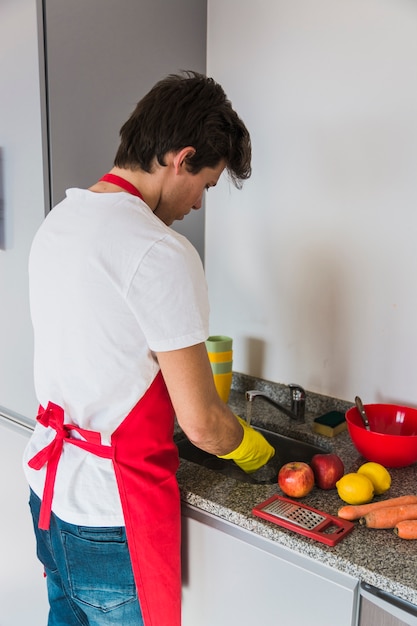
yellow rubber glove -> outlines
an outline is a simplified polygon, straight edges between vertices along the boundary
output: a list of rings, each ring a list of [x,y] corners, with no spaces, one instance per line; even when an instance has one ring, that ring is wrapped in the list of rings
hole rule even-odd
[[[223,459],[232,460],[243,470],[248,473],[254,472],[267,463],[275,453],[275,450],[263,436],[251,427],[240,417],[236,416],[243,428],[244,432],[242,441],[236,449],[226,455],[218,456]]]

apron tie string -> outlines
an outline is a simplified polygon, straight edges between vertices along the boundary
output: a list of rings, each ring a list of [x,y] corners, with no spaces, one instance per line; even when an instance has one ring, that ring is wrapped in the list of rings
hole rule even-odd
[[[45,427],[52,427],[56,432],[54,439],[27,462],[32,469],[39,470],[46,464],[46,475],[39,520],[39,528],[45,530],[49,529],[55,480],[59,461],[63,448],[64,441],[86,450],[103,458],[113,458],[113,447],[101,444],[101,436],[99,432],[83,429],[72,424],[64,424],[64,409],[50,401],[46,408],[40,407],[36,420]],[[70,436],[73,430],[84,438],[84,440],[75,439]]]

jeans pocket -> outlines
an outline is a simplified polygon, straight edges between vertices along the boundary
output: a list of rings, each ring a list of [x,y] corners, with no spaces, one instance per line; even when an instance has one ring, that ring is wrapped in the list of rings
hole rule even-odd
[[[75,535],[65,531],[61,533],[68,571],[68,579],[73,599],[86,605],[108,612],[136,599],[136,590],[127,543],[124,534],[124,529],[112,528],[85,528],[79,527],[79,535]]]
[[[32,516],[35,536],[36,540],[36,550],[38,559],[43,565],[45,569],[55,573],[57,570],[57,565],[53,555],[50,533],[49,531],[39,529],[38,524],[40,509],[40,499],[31,491],[29,502],[29,504]]]

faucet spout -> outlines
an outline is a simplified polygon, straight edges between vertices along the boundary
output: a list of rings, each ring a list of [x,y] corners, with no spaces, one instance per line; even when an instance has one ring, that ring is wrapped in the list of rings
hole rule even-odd
[[[305,412],[305,406],[306,394],[303,388],[298,385],[290,384],[289,387],[291,394],[291,409],[285,406],[273,399],[263,392],[258,390],[252,390],[246,391],[246,400],[251,403],[254,403],[255,398],[260,397],[286,415],[291,419],[298,422],[304,422]]]

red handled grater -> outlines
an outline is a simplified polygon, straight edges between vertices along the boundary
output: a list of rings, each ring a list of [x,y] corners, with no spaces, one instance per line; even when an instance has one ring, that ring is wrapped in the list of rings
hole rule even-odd
[[[330,546],[334,546],[349,533],[353,530],[354,526],[352,522],[336,517],[285,497],[275,495],[253,508],[252,513],[257,516],[283,527],[321,542]]]

